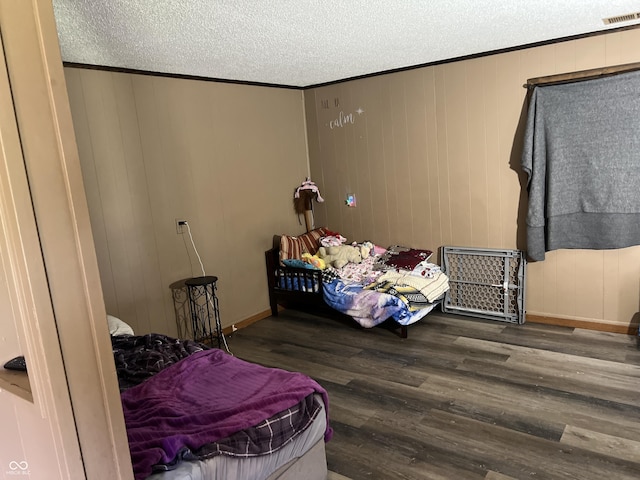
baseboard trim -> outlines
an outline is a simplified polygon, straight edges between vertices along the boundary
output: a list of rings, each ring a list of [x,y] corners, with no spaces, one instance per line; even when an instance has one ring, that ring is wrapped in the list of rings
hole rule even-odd
[[[637,333],[638,325],[620,325],[572,319],[554,317],[537,315],[526,314],[526,320],[527,322],[553,325],[594,330],[613,333],[617,333],[629,335],[634,335]]]
[[[530,314],[526,314],[526,322],[554,325],[575,328],[580,328],[599,331],[631,335],[636,335],[638,331],[638,325],[620,325],[580,320]],[[271,310],[265,310],[235,324],[236,330],[244,328],[258,321],[271,316]],[[230,335],[235,331],[232,326],[223,328],[223,335]]]
[[[235,330],[234,330],[233,326],[223,327],[223,335],[231,335],[234,331],[244,328],[258,321],[271,316],[271,310],[269,309],[254,315],[243,320],[235,324]]]

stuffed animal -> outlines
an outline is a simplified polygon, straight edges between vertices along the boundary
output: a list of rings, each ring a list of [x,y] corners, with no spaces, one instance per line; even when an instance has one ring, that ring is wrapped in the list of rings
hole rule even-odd
[[[359,248],[349,245],[342,245],[340,246],[321,247],[318,251],[317,256],[324,260],[327,264],[332,266],[335,268],[341,268],[350,262],[355,263],[360,263],[362,259]]]
[[[363,259],[365,259],[369,257],[369,256],[373,254],[374,247],[373,243],[369,241],[366,241],[359,245],[361,255]]]
[[[302,260],[318,269],[322,270],[326,268],[326,264],[325,260],[321,258],[316,255],[312,255],[306,252],[301,255]]]

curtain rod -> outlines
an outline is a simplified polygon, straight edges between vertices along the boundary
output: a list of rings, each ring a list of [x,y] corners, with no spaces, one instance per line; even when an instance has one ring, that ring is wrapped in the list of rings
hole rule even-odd
[[[526,84],[522,87],[530,89],[539,86],[545,85],[567,83],[592,79],[638,70],[640,70],[640,62],[626,64],[580,71],[560,74],[533,78],[528,79]]]

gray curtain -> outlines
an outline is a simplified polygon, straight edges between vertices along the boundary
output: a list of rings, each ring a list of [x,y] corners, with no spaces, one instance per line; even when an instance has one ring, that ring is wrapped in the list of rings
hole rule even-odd
[[[561,249],[616,249],[640,244],[640,70],[601,78],[559,85],[538,86],[531,92],[524,143],[522,166],[528,176],[527,253],[531,260],[544,260],[546,251]]]

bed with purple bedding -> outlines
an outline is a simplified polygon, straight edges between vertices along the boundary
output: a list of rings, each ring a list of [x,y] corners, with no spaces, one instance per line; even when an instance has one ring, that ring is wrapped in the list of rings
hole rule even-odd
[[[328,420],[328,401],[325,389],[312,379],[300,373],[265,367],[244,361],[224,352],[190,340],[181,340],[157,334],[140,336],[126,335],[112,338],[113,347],[131,456],[136,480],[150,478],[234,478],[225,473],[212,476],[171,475],[184,469],[183,463],[199,464],[223,457],[237,459],[260,458],[285,451],[320,420],[323,426],[322,441],[329,441],[332,435]],[[273,472],[257,469],[250,478],[268,478]],[[286,459],[270,464],[270,469],[282,466]],[[326,469],[326,461],[319,468],[321,478]],[[249,478],[244,472],[240,478]]]

